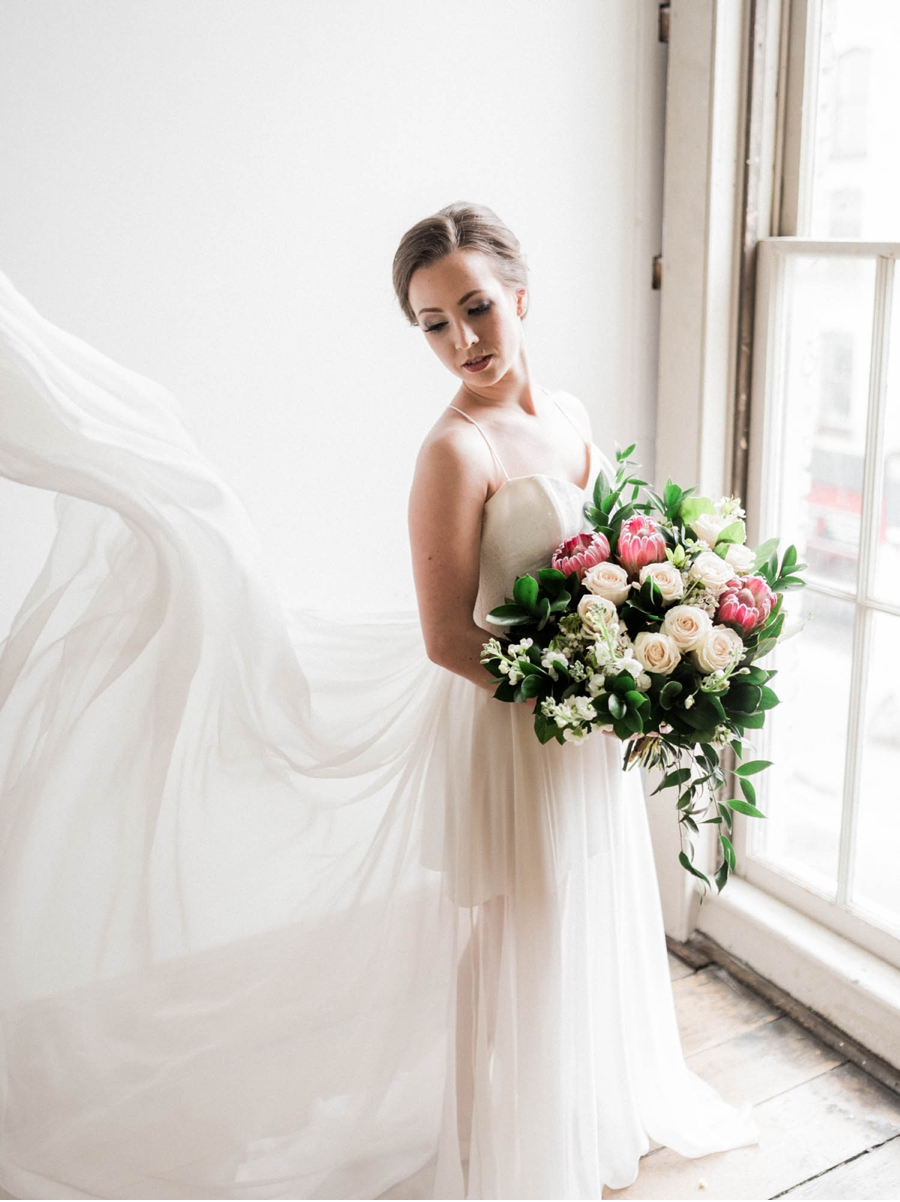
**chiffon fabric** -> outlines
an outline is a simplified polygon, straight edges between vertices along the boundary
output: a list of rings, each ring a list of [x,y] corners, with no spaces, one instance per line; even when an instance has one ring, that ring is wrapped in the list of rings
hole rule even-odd
[[[17,1197],[366,1198],[376,1197],[591,1198],[631,1182],[652,1139],[691,1157],[755,1141],[754,1125],[686,1069],[678,1040],[640,779],[620,771],[617,745],[598,735],[580,747],[537,744],[527,707],[507,705],[429,662],[413,615],[332,618],[280,609],[243,506],[193,444],[169,395],[42,320],[4,279],[0,288],[0,470],[11,479],[57,493],[58,534],[0,655],[0,1185]],[[480,616],[505,595],[516,572],[540,564],[560,539],[582,528],[583,492],[572,483],[537,476],[508,481],[486,504]]]

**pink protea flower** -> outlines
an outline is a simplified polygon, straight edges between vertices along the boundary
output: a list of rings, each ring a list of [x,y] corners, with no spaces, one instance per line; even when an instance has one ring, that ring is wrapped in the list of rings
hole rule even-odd
[[[631,576],[637,575],[642,567],[652,563],[660,562],[666,559],[666,543],[653,518],[640,514],[636,514],[622,523],[617,545],[617,554],[620,563]]]
[[[588,532],[578,534],[559,545],[553,555],[551,563],[553,568],[567,575],[575,572],[580,580],[589,569],[607,560],[610,554],[610,547],[607,538],[600,532]]]
[[[764,623],[768,617],[776,600],[775,595],[765,580],[757,576],[750,576],[736,581],[724,590],[719,599],[717,618],[720,622],[731,626],[743,635],[748,635]]]

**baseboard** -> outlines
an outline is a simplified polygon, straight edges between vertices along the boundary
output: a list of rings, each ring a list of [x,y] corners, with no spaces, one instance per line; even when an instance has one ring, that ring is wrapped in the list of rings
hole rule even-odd
[[[670,950],[695,968],[714,961],[818,1037],[893,1090],[900,1092],[900,971],[738,878],[732,878],[720,896],[702,906],[698,928],[685,943],[669,940]]]

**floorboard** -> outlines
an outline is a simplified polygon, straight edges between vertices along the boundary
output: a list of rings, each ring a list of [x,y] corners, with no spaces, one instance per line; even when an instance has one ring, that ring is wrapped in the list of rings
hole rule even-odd
[[[900,1199],[900,1098],[713,964],[695,972],[674,959],[673,990],[688,1066],[735,1105],[752,1103],[761,1134],[759,1145],[689,1161],[667,1148],[656,1149],[644,1157],[637,1181],[625,1190],[603,1192],[606,1199],[768,1199],[778,1197],[836,1199]]]
[[[780,1013],[755,994],[736,982],[718,966],[710,966],[673,982],[673,986],[684,1054],[689,1056],[717,1045],[778,1018]]]
[[[847,1199],[896,1200],[900,1195],[900,1137],[895,1137],[878,1147],[870,1150],[788,1191],[781,1197],[803,1199]]]

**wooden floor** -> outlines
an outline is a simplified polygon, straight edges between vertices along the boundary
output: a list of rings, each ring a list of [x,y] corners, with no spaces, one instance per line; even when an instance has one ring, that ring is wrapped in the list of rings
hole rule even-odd
[[[670,956],[673,985],[685,1056],[690,1067],[733,1103],[751,1102],[761,1133],[760,1145],[688,1161],[665,1147],[652,1151],[643,1160],[637,1181],[627,1189],[604,1191],[604,1198],[649,1199],[900,1199],[900,1098],[715,966],[695,970]]]

